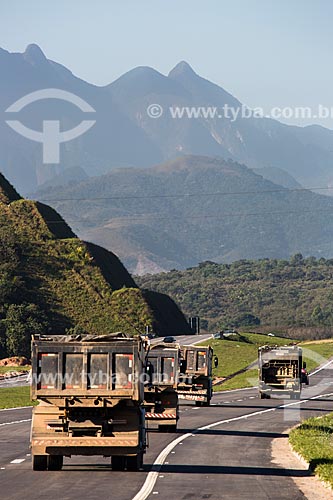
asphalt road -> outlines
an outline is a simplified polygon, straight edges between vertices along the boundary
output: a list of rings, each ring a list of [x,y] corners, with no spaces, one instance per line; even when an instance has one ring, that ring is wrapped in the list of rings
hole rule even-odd
[[[178,432],[168,434],[149,432],[149,448],[145,458],[145,469],[140,472],[113,472],[110,467],[110,460],[99,457],[74,457],[65,461],[63,470],[58,472],[32,472],[29,451],[29,439],[31,408],[0,411],[0,471],[1,499],[55,499],[70,500],[103,498],[113,500],[141,500],[146,499],[174,500],[287,499],[305,499],[293,481],[293,477],[305,475],[307,471],[284,469],[271,462],[271,440],[283,436],[286,430],[302,419],[315,415],[321,415],[333,410],[332,369],[325,369],[311,377],[311,386],[304,389],[301,402],[277,400],[258,400],[256,389],[234,391],[215,395],[213,406],[206,408],[182,405]]]
[[[212,334],[201,334],[199,335],[191,335],[175,336],[176,342],[182,345],[191,345],[200,343],[212,338]],[[152,339],[151,342],[153,344],[163,341],[163,337],[157,337],[159,338]]]
[[[6,378],[0,380],[0,388],[16,387],[28,385],[28,376],[27,374],[23,374],[21,375],[16,377],[8,378],[10,377]]]

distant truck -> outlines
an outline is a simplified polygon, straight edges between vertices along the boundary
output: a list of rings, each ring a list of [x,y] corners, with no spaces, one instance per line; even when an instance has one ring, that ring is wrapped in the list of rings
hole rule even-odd
[[[144,393],[144,376],[145,345],[141,338],[127,338],[119,334],[97,336],[91,335],[69,336],[34,336],[32,342],[32,375],[31,398],[41,404],[33,409],[31,436],[32,461],[34,470],[58,470],[62,468],[64,456],[81,455],[97,455],[110,456],[113,470],[137,470],[141,468],[146,447],[145,422],[143,405]]]
[[[218,365],[218,358],[213,356],[213,350],[210,346],[205,347],[192,345],[182,347],[182,356],[184,364],[184,372],[180,377],[179,383],[177,389],[179,399],[190,401],[194,401],[197,406],[209,406],[210,404],[213,393],[212,388],[212,375],[213,363],[216,368]]]
[[[180,353],[180,348],[178,344],[157,343],[149,348],[147,368],[148,378],[146,383],[144,395],[144,402],[146,423],[148,428],[157,428],[161,431],[176,431],[179,417],[179,408],[177,391],[176,391],[181,368]]]
[[[302,348],[296,346],[264,346],[259,348],[258,353],[259,377],[259,395],[261,399],[269,398],[273,395],[283,395],[288,396],[292,399],[299,399],[301,394],[302,383],[308,384],[308,377],[306,371],[306,363],[302,361]]]

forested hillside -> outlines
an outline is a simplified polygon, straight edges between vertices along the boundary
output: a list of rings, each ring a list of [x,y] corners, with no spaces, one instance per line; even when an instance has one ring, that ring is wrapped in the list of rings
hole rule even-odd
[[[48,206],[20,198],[12,186],[0,174],[0,356],[24,354],[30,356],[30,337],[32,333],[59,333],[70,332],[107,333],[113,331],[122,331],[131,335],[144,331],[147,325],[162,335],[172,329],[179,333],[187,333],[188,329],[187,323],[182,314],[170,299],[161,294],[145,293],[141,291],[117,257],[103,248],[79,240],[59,215]]]
[[[249,327],[256,331],[273,331],[287,334],[293,337],[316,338],[333,336],[333,260],[311,258],[305,258],[300,254],[296,254],[289,260],[263,259],[255,261],[243,260],[228,264],[218,264],[211,262],[206,262],[185,271],[173,271],[156,275],[147,275],[136,279],[142,287],[169,294],[188,315],[199,315],[205,328],[214,331],[229,327]]]

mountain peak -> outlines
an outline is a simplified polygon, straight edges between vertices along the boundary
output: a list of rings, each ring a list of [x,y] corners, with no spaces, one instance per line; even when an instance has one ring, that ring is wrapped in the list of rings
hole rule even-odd
[[[41,49],[37,44],[29,44],[26,48],[26,49],[23,55],[25,59],[29,62],[33,64],[39,64],[43,63],[47,60],[45,55]]]
[[[196,74],[190,65],[185,61],[181,61],[171,70],[168,76],[172,78],[180,75],[195,76],[196,76]]]
[[[14,188],[0,172],[0,202],[7,204],[8,204],[14,201],[21,199],[20,195],[18,194]]]

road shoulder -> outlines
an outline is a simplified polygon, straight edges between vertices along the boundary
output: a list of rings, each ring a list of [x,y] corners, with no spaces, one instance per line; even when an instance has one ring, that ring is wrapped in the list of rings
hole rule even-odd
[[[333,498],[333,493],[330,488],[323,483],[314,475],[310,471],[307,463],[299,458],[297,456],[292,450],[289,444],[288,437],[290,429],[284,432],[284,436],[277,438],[272,441],[272,447],[271,452],[272,458],[272,462],[277,465],[286,469],[303,470],[308,470],[308,475],[304,477],[294,477],[292,478],[295,484],[308,500],[327,500]]]

